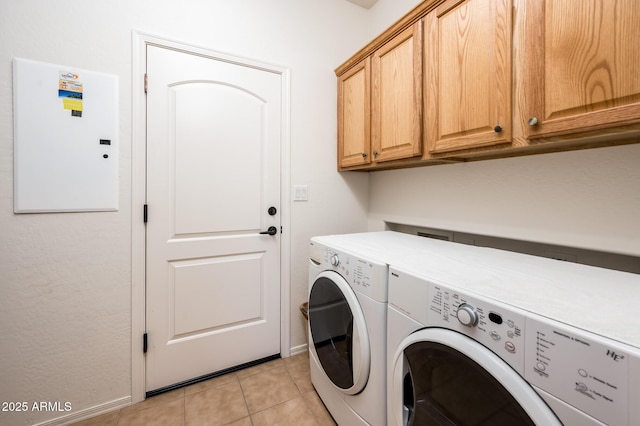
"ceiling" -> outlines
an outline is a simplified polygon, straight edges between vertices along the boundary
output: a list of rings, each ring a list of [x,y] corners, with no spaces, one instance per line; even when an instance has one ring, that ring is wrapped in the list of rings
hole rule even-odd
[[[352,3],[356,4],[365,8],[368,9],[374,5],[377,1],[378,0],[346,0]]]

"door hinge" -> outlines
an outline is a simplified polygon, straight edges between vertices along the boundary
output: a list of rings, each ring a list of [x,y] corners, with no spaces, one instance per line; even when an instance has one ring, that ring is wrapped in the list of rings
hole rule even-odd
[[[147,333],[144,333],[143,336],[143,353],[147,354],[148,344],[148,337]]]
[[[144,77],[144,89],[145,95],[148,91],[148,76],[145,72]]]
[[[147,204],[144,204],[143,209],[143,222],[146,223],[147,223],[148,219],[148,208]]]

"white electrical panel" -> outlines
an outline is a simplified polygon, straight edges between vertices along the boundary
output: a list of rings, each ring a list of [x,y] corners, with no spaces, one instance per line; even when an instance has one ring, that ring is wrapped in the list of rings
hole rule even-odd
[[[14,212],[20,213],[91,211],[118,211],[118,162],[119,157],[118,124],[118,77],[71,67],[15,58],[14,63],[13,83],[14,90]]]

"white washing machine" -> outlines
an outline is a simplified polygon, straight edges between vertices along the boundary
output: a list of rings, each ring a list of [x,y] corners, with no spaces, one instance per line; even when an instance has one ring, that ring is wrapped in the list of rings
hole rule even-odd
[[[388,425],[550,425],[580,426],[603,425],[640,426],[640,329],[636,314],[640,301],[640,275],[630,274],[496,250],[464,246],[446,242],[432,242],[430,249],[390,266],[388,312]]]
[[[309,278],[309,344],[311,379],[317,392],[332,415],[339,425],[386,425],[386,333],[388,264],[422,248],[425,238],[394,232],[376,232],[315,237],[311,239]]]

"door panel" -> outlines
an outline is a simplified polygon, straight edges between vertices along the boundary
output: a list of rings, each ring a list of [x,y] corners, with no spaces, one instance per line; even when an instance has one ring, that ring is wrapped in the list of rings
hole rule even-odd
[[[261,276],[263,253],[253,253],[236,256],[227,256],[170,262],[173,273],[173,289],[175,297],[174,325],[175,329],[173,342],[177,338],[199,334],[214,333],[226,327],[236,326],[254,321],[263,321],[264,288],[252,284],[261,283]],[[210,277],[217,277],[214,282]]]
[[[265,116],[265,101],[246,91],[217,82],[199,82],[182,84],[171,87],[170,105],[175,121],[175,138],[170,140],[171,148],[175,152],[176,188],[176,234],[229,231],[248,231],[260,228],[263,214],[260,207],[263,198],[263,188],[261,184],[261,170],[264,139],[261,134]]]
[[[280,168],[282,81],[280,74],[237,63],[155,46],[147,46],[148,91],[147,96],[147,202],[149,209],[147,228],[147,314],[148,351],[146,358],[146,390],[150,391],[275,354],[280,353],[280,235],[263,235],[259,233],[272,225],[280,230],[280,215],[269,216],[268,209],[272,205],[280,211]]]

